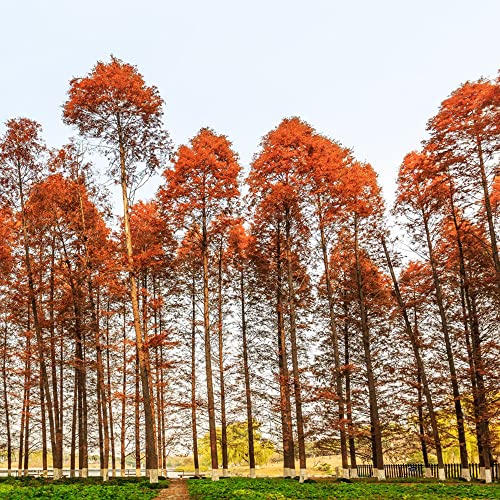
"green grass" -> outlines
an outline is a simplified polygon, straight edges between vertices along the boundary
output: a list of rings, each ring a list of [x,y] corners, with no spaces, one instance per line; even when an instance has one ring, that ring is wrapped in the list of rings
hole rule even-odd
[[[256,479],[230,478],[214,482],[207,480],[188,480],[188,486],[191,497],[197,500],[211,499],[215,500],[230,499],[234,500],[245,499],[285,500],[290,499],[340,499],[400,500],[411,499],[425,500],[458,499],[482,499],[487,500],[500,499],[500,486],[494,485],[440,483],[436,482],[401,483],[391,482],[381,483],[358,481],[351,483],[344,483],[324,480],[316,482],[301,484],[294,480],[276,479]]]
[[[0,483],[0,499],[19,500],[38,499],[75,500],[79,499],[94,500],[147,500],[155,498],[158,494],[158,489],[168,487],[168,481],[162,480],[157,485],[150,485],[147,480],[132,478],[116,478],[104,483],[99,478],[77,479],[64,479],[55,482],[50,480],[26,478],[19,479],[9,478],[1,478]]]

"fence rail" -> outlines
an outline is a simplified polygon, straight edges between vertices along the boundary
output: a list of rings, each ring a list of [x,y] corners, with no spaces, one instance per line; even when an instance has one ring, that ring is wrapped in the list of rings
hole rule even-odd
[[[11,475],[15,477],[27,476],[40,477],[44,475],[49,478],[53,478],[53,469],[49,468],[45,471],[41,468],[30,468],[26,470],[19,470],[16,468],[11,468]],[[169,475],[175,477],[179,475],[189,476],[189,473],[184,471],[178,472],[174,468],[169,468],[163,471]],[[97,477],[101,475],[101,470],[97,468],[88,468],[88,477]],[[127,468],[123,470],[126,477],[131,477],[136,476],[137,473],[135,468]],[[72,471],[68,468],[63,468],[63,477],[70,477]],[[8,475],[8,468],[0,468],[0,478]],[[121,469],[115,469],[115,477],[121,477]],[[113,470],[109,469],[108,474],[109,478],[113,477]],[[75,477],[79,477],[79,471],[77,469],[73,471]],[[140,475],[145,477],[146,473],[145,469],[141,469]]]
[[[423,477],[425,468],[423,464],[388,464],[384,466],[387,479],[388,478]],[[461,464],[445,464],[445,477],[448,479],[460,479],[462,470]],[[373,477],[373,466],[365,464],[357,466],[358,477]],[[469,464],[470,475],[472,479],[481,479],[480,467],[479,464]],[[492,481],[498,481],[500,478],[500,464],[496,463],[491,466]],[[438,478],[438,467],[435,463],[430,465],[432,477]]]

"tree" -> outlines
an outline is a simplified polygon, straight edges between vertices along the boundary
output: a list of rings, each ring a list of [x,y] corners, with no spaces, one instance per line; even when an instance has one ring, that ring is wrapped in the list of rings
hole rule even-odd
[[[166,133],[162,128],[162,100],[156,87],[146,85],[142,76],[135,67],[113,57],[109,63],[98,62],[87,77],[73,79],[70,83],[69,97],[64,106],[63,116],[65,123],[76,126],[82,136],[99,139],[103,150],[110,161],[110,173],[113,178],[119,177],[122,193],[124,233],[129,275],[130,295],[133,313],[145,417],[147,464],[151,482],[158,482],[157,431],[154,404],[151,393],[148,350],[145,348],[139,308],[139,301],[136,275],[134,271],[134,257],[132,237],[130,227],[130,196],[144,180],[146,176],[160,166],[170,147]]]
[[[427,144],[437,156],[438,160],[454,171],[455,177],[462,178],[464,183],[470,186],[469,199],[472,193],[481,192],[491,247],[491,257],[495,266],[497,287],[500,294],[500,260],[493,212],[491,187],[493,183],[498,154],[500,150],[500,85],[481,78],[478,82],[467,82],[454,91],[441,105],[438,113],[428,123],[428,131],[432,134]]]
[[[324,137],[317,135],[314,139],[310,163],[306,167],[306,176],[310,198],[319,232],[319,242],[323,263],[329,318],[329,324],[335,371],[335,388],[338,405],[338,425],[340,432],[340,446],[343,474],[345,478],[357,476],[354,459],[350,472],[348,468],[347,442],[345,426],[345,405],[344,401],[342,373],[340,357],[338,327],[334,309],[335,305],[330,275],[329,258],[329,240],[333,237],[335,226],[339,224],[342,193],[339,190],[341,179],[347,165],[352,159],[349,151]]]
[[[247,233],[241,222],[233,225],[229,239],[229,247],[228,251],[230,260],[237,273],[236,281],[240,282],[236,286],[241,308],[242,353],[243,361],[243,369],[245,389],[245,402],[247,418],[248,454],[249,476],[255,479],[255,467],[256,463],[255,454],[255,446],[254,425],[252,409],[252,396],[250,378],[251,380],[248,354],[249,348],[247,322],[246,293],[246,282],[248,271],[250,253],[253,242],[251,238]]]
[[[401,214],[413,219],[411,224],[414,234],[420,229],[424,229],[422,237],[427,249],[428,259],[431,268],[436,301],[438,308],[442,331],[445,343],[446,354],[450,372],[457,426],[463,477],[470,480],[465,435],[464,418],[454,356],[452,347],[449,322],[446,313],[442,281],[439,274],[432,235],[432,224],[438,224],[440,213],[442,209],[442,199],[447,197],[446,192],[448,188],[441,175],[436,175],[435,171],[437,167],[427,155],[413,152],[406,156],[400,168],[398,179],[398,195],[395,209]],[[417,225],[413,225],[416,221]]]
[[[174,170],[165,170],[166,185],[160,189],[159,198],[172,214],[176,214],[178,227],[191,227],[194,223],[200,227],[201,237],[199,242],[201,249],[203,281],[203,318],[205,342],[205,355],[209,424],[212,455],[212,480],[218,480],[218,462],[216,440],[215,409],[211,355],[210,335],[211,331],[209,293],[209,249],[218,216],[230,213],[231,207],[239,195],[237,178],[240,170],[236,155],[231,149],[231,144],[225,136],[216,134],[208,128],[203,128],[190,142],[190,146],[181,146],[175,156]]]
[[[418,394],[421,399],[421,393],[424,394],[430,419],[433,438],[436,451],[438,468],[438,477],[441,481],[445,479],[445,474],[442,450],[437,420],[427,375],[422,357],[420,346],[421,342],[416,331],[412,326],[410,322],[407,306],[403,298],[397,278],[394,269],[392,259],[388,250],[385,238],[382,234],[381,241],[393,284],[394,292],[397,302],[399,308],[404,321],[404,326],[406,335],[411,344],[417,369],[418,377]],[[423,427],[422,405],[419,403],[419,419],[424,461],[427,457]],[[428,469],[428,463],[425,463],[426,468]]]
[[[300,304],[299,288],[308,282],[307,273],[299,263],[304,254],[309,231],[302,214],[305,190],[304,171],[309,159],[313,129],[298,118],[284,119],[278,127],[267,134],[262,140],[260,153],[255,156],[248,179],[251,202],[256,208],[254,227],[261,227],[266,230],[273,229],[276,248],[277,296],[277,310],[280,352],[279,361],[281,368],[280,378],[282,387],[283,430],[284,452],[284,472],[286,476],[294,470],[293,442],[287,391],[288,380],[283,312],[286,304],[288,315],[297,433],[298,451],[300,466],[300,481],[303,482],[307,476],[302,391],[299,373],[297,311]],[[285,297],[282,290],[286,290]]]
[[[40,136],[41,126],[34,121],[26,118],[8,120],[7,125],[7,131],[0,141],[0,174],[2,190],[0,194],[3,202],[7,202],[12,208],[18,210],[20,217],[24,251],[24,263],[28,281],[29,300],[32,314],[40,366],[41,375],[49,420],[49,426],[54,465],[54,479],[60,478],[62,474],[62,423],[56,421],[53,403],[58,395],[51,393],[44,354],[44,346],[42,330],[39,317],[40,312],[34,280],[32,265],[31,244],[26,213],[26,202],[32,188],[40,178],[44,168],[43,157],[45,146]]]
[[[227,434],[228,432],[228,448],[229,454],[228,459],[231,464],[237,466],[249,463],[248,448],[248,430],[246,422],[235,422],[228,425]],[[259,430],[260,424],[254,421],[252,425],[255,447],[255,459],[257,465],[263,465],[267,463],[272,455],[275,451],[275,445],[270,441],[263,438]],[[206,464],[210,463],[210,437],[208,433],[200,440],[199,446],[202,459]],[[217,437],[220,454],[222,437],[221,428],[217,426]]]
[[[345,215],[345,223],[348,228],[353,240],[353,246],[357,295],[359,307],[363,349],[369,397],[372,447],[374,467],[380,480],[385,480],[385,472],[383,458],[381,428],[374,370],[366,295],[366,288],[369,277],[366,273],[372,266],[369,257],[363,247],[363,243],[367,243],[379,234],[383,228],[382,220],[384,207],[379,186],[377,182],[377,176],[371,165],[354,162],[346,170],[341,180],[342,204]]]

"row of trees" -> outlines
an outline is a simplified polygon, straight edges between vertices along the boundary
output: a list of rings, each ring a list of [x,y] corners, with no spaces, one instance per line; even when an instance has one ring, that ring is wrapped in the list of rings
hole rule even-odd
[[[357,461],[372,460],[378,479],[384,479],[384,461],[418,448],[428,471],[434,455],[443,480],[445,455],[456,446],[464,477],[468,479],[471,455],[477,454],[485,480],[491,481],[491,465],[498,452],[500,265],[497,240],[499,203],[500,89],[498,81],[481,80],[460,86],[442,105],[428,126],[429,136],[421,151],[408,153],[399,169],[397,198],[389,222],[375,171],[345,148],[298,118],[285,119],[264,137],[247,174],[242,171],[228,138],[206,128],[174,152],[162,123],[162,101],[156,88],[147,86],[136,68],[114,58],[108,63],[98,63],[88,76],[72,80],[64,112],[64,122],[77,128],[81,138],[54,152],[44,145],[39,124],[26,118],[9,120],[0,142],[1,237],[0,241],[2,349],[2,383],[5,453],[10,474],[16,451],[19,471],[28,470],[30,452],[41,449],[44,470],[51,459],[55,478],[61,477],[65,453],[69,450],[70,474],[88,475],[89,455],[98,452],[103,477],[125,470],[129,454],[134,458],[138,475],[143,460],[151,481],[156,481],[171,451],[192,449],[195,472],[199,474],[198,439],[207,429],[213,478],[227,474],[233,454],[228,448],[228,430],[245,421],[249,475],[255,477],[255,429],[257,425],[283,455],[284,476],[294,476],[298,457],[300,480],[306,479],[309,450],[340,455],[344,477],[356,477]],[[107,173],[121,188],[123,210],[119,225],[114,223],[107,194],[98,184],[96,170],[88,160],[88,149],[100,151],[108,160]],[[164,178],[155,198],[147,202],[135,201],[135,192],[159,169]]]

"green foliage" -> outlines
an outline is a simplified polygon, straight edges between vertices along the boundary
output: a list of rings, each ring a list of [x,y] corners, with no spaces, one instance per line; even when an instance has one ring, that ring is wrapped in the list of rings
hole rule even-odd
[[[422,464],[424,463],[422,451],[418,450],[420,451],[416,451],[409,455],[406,461],[407,464]],[[437,460],[436,455],[432,454],[428,454],[428,459],[430,464],[437,464]]]
[[[67,500],[85,499],[100,500],[146,500],[155,498],[158,494],[157,490],[168,486],[168,481],[161,481],[157,484],[150,484],[146,479],[126,478],[116,478],[104,483],[98,478],[89,478],[85,480],[74,478],[75,479],[66,478],[56,482],[42,479],[22,479],[7,478],[0,482],[0,499],[21,500],[39,498]]]
[[[229,464],[237,466],[248,463],[248,434],[246,422],[236,422],[227,426],[228,450],[228,456]],[[254,430],[254,443],[256,464],[259,465],[267,464],[275,450],[275,446],[271,441],[264,439],[259,431],[260,424],[254,422],[253,426]],[[210,437],[208,432],[199,441],[199,449],[200,461],[202,466],[208,467],[210,463]],[[221,448],[222,433],[220,427],[216,427],[219,463],[222,461]]]
[[[313,483],[301,484],[296,481],[277,479],[257,479],[232,478],[217,482],[194,480],[188,480],[188,486],[191,498],[208,500],[241,499],[283,500],[294,499],[337,499],[341,500],[354,499],[394,500],[407,499],[430,500],[459,499],[500,499],[500,487],[493,485],[461,484],[444,484],[435,482],[421,483],[365,482],[359,481],[351,483],[338,483],[330,481],[320,481]]]
[[[332,468],[331,464],[325,463],[319,463],[315,468],[320,471],[327,472],[325,473],[331,474],[332,472]]]

